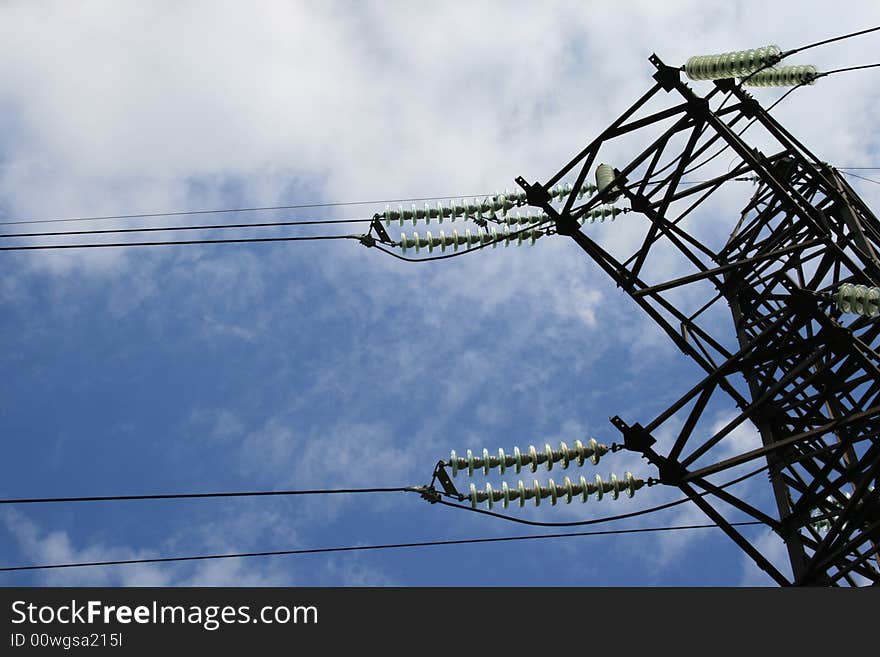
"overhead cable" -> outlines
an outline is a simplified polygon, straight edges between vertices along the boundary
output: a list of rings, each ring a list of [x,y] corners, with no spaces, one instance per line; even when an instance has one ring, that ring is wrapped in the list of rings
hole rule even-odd
[[[583,532],[517,536],[475,538],[399,543],[332,547],[237,553],[116,560],[29,565],[0,567],[0,572],[9,572],[87,567],[180,562],[255,557],[287,556],[311,554],[431,547],[473,544],[555,539],[592,536],[638,534],[716,528],[715,524],[688,525],[591,531]],[[731,526],[739,526],[763,524],[757,521],[732,522]]]

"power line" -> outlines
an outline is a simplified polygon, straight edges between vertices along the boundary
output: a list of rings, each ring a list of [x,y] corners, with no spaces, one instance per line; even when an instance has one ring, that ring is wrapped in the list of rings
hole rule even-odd
[[[363,223],[373,221],[368,218],[353,218],[351,219],[319,220],[296,220],[272,222],[185,226],[139,227],[131,228],[44,232],[24,233],[12,233],[0,234],[0,238],[33,237],[62,236],[135,233],[142,232],[155,232],[201,230],[262,227],[271,227],[338,224]]]
[[[99,502],[141,500],[160,500],[214,498],[249,497],[313,495],[376,493],[401,492],[419,492],[417,487],[405,487],[351,488],[341,489],[282,490],[274,491],[217,492],[203,493],[182,493],[127,495],[90,496],[70,497],[0,499],[0,505],[56,503]]]
[[[466,254],[467,253],[477,251],[488,245],[480,245],[474,248],[458,252],[436,256],[431,256],[423,258],[411,258],[397,254],[377,244],[375,248],[384,253],[399,260],[406,262],[425,262],[448,259]]]
[[[782,53],[779,59],[783,59],[801,51],[836,41],[851,38],[863,34],[879,30],[879,26],[827,39],[802,46]],[[868,65],[863,67],[851,67],[823,73],[815,76],[810,80],[798,84],[767,109],[768,113],[774,107],[792,91],[818,78],[834,73],[872,67]],[[769,61],[741,79],[737,86],[741,87],[749,80],[761,72],[773,66],[773,62]],[[703,166],[729,148],[729,144],[703,162],[689,170],[683,172],[685,175]],[[718,108],[722,110],[734,93],[732,88],[725,96]],[[753,118],[737,135],[741,135],[757,120]],[[721,87],[717,87],[710,93],[709,97],[715,94]],[[665,171],[675,160],[663,169]],[[682,65],[681,70],[686,69]]]
[[[139,246],[160,246],[183,245],[244,243],[269,242],[279,242],[350,239],[360,240],[360,236],[354,235],[331,235],[329,236],[301,236],[289,237],[255,238],[222,239],[212,240],[189,240],[158,242],[132,242],[110,243],[74,244],[50,245],[15,246],[0,246],[0,251],[44,250],[61,249],[102,248],[130,247]]]
[[[362,235],[331,235],[329,236],[306,236],[259,238],[248,238],[205,240],[192,240],[145,242],[96,243],[86,244],[35,245],[25,246],[0,246],[0,251],[45,250],[59,249],[102,248],[142,246],[156,246],[243,243],[347,239],[361,241]],[[399,255],[383,247],[378,243],[374,245],[379,251],[403,261],[410,262],[423,262],[446,259],[477,251],[488,246],[496,245],[504,239],[512,239],[521,234],[539,229],[548,222],[543,222],[536,224],[532,224],[508,235],[473,247],[465,250],[439,256],[434,256],[423,258],[410,258]]]
[[[446,200],[467,197],[486,197],[492,194],[469,194],[467,195],[416,197],[389,199],[287,205],[213,209],[209,210],[195,210],[87,216],[53,219],[2,221],[0,225],[14,225],[90,221],[116,219],[147,218],[249,212],[254,212],[351,206],[403,202]],[[786,52],[784,57],[809,49],[834,42],[851,38],[880,30],[878,26],[815,42]],[[877,67],[880,63],[843,68],[821,73],[818,77],[835,73]]]
[[[523,228],[489,241],[464,250],[436,256],[431,256],[420,258],[411,258],[397,254],[385,248],[378,243],[374,245],[376,249],[392,257],[405,262],[429,262],[453,258],[475,252],[487,247],[496,246],[503,241],[513,239],[523,234],[530,233],[535,230],[539,230],[549,222],[549,219],[538,223],[530,224]]]
[[[675,501],[633,512],[581,521],[559,522],[546,522],[532,521],[483,509],[475,508],[438,499],[437,503],[453,508],[498,518],[525,525],[549,527],[585,526],[646,515],[677,506],[689,502],[690,498],[685,497]]]
[[[517,523],[532,526],[551,527],[584,526],[626,519],[646,515],[684,504],[692,500],[688,497],[684,497],[677,500],[652,507],[632,512],[580,521],[558,522],[547,522],[533,521],[495,512],[440,500],[437,502],[443,505],[462,510],[498,518]],[[768,469],[770,465],[764,465],[717,487],[718,490],[725,489],[752,477]],[[709,491],[699,493],[700,498],[713,493]]]
[[[699,525],[686,525],[563,533],[535,535],[443,540],[401,543],[317,548],[223,554],[201,555],[101,561],[4,567],[0,567],[0,572],[7,572],[101,566],[178,562],[254,557],[287,556],[310,554],[414,548],[471,544],[507,542],[593,536],[651,533],[713,528],[718,528],[717,524],[701,524]],[[758,521],[731,522],[731,526],[741,526],[763,524]]]
[[[844,175],[860,179],[864,181],[870,182],[876,184],[880,184],[880,181],[876,180],[856,174],[850,172],[845,170],[841,170],[841,173]]]
[[[880,64],[871,64],[867,65],[854,66],[818,73],[814,79],[838,73],[871,68],[880,67]],[[721,148],[702,162],[683,172],[685,174],[691,173],[701,168],[729,149],[731,145],[727,144]],[[796,90],[810,83],[808,82],[802,82],[788,90],[767,108],[768,113],[778,105]],[[738,137],[742,135],[758,120],[754,117],[737,133]],[[843,167],[835,167],[840,169]]]
[[[97,235],[191,231],[208,230],[239,229],[273,227],[367,223],[374,222],[374,218],[350,218],[348,219],[314,220],[291,220],[285,221],[203,225],[173,226],[159,226],[86,230],[33,232],[23,233],[0,233],[0,239],[17,238],[58,237]],[[709,181],[680,181],[680,185],[699,184]],[[436,259],[442,259],[442,257],[413,259],[400,258],[407,261],[420,261]]]
[[[118,565],[264,556],[273,556],[417,547],[524,540],[573,536],[605,535],[711,527],[718,525],[693,525],[691,526],[610,530],[562,534],[555,534],[521,537],[484,538],[368,546],[335,547],[219,555],[205,555],[97,562],[4,567],[0,568],[0,572],[94,566]],[[0,504],[11,504],[87,502],[133,500],[146,500],[287,495],[402,492],[422,492],[422,487],[405,487],[362,488],[352,489],[322,489],[291,491],[263,491],[179,494],[132,495],[16,499],[0,500]],[[567,526],[599,524],[644,515],[676,506],[688,502],[689,497],[676,501],[634,512],[570,523],[540,523],[518,519],[478,509],[473,509],[439,500],[444,505],[508,519],[526,524],[542,526]],[[769,467],[765,465],[724,484],[718,488],[726,488],[757,474]],[[759,521],[732,524],[761,524]]]
[[[372,218],[351,218],[347,219],[315,220],[298,220],[228,224],[123,228],[71,231],[61,231],[0,234],[0,238],[27,238],[139,233],[234,229],[250,228],[365,223],[372,222]],[[218,210],[145,215],[120,215],[116,217],[95,217],[91,219],[103,219],[148,216],[172,216],[176,214],[191,214],[221,212],[237,212],[242,210]],[[443,259],[457,254],[427,258],[407,258],[385,251],[391,255],[405,261],[416,262]],[[87,220],[83,219],[66,219],[25,222],[0,222],[0,225],[31,223],[45,223]],[[35,248],[91,248],[91,245],[66,245],[62,246],[32,247]],[[842,170],[880,170],[880,167],[836,167]],[[136,246],[161,245],[158,243],[125,243],[111,246]],[[723,148],[691,171],[701,167],[722,153],[728,147]],[[822,75],[841,71],[880,66],[880,64],[869,65],[831,71]],[[795,89],[791,89],[767,109],[773,108]],[[679,181],[683,185],[701,184],[709,181]],[[163,242],[162,245],[170,244],[210,243],[209,241],[201,242]],[[755,121],[753,120],[739,134],[743,133]],[[447,198],[460,198],[456,197],[433,197],[438,199]],[[655,171],[654,178],[663,171]],[[862,179],[871,182],[878,182],[867,178]],[[325,239],[317,236],[309,239]],[[309,206],[286,206],[290,207],[311,207]],[[343,205],[339,203],[325,205]],[[225,243],[221,239],[215,242]],[[1,250],[18,250],[9,248]],[[350,202],[353,204],[366,202]]]
[[[691,173],[701,168],[722,154],[731,147],[727,144],[719,149],[719,150],[702,162],[685,171],[684,174]],[[796,90],[802,87],[806,83],[801,83],[788,90],[778,99],[766,108],[768,113],[778,105]],[[758,119],[753,118],[736,134],[741,137]]]
[[[423,492],[424,488],[419,486],[400,486],[395,487],[346,488],[340,489],[313,489],[291,490],[219,492],[142,494],[130,495],[74,496],[44,498],[16,498],[0,499],[0,505],[96,502],[151,500],[194,499],[312,495],[405,492]],[[677,501],[630,513],[613,516],[607,516],[577,523],[559,523],[559,527],[575,524],[594,524],[628,518],[658,511],[687,502],[690,498],[683,498]],[[770,466],[765,465],[718,487],[722,489],[732,486],[761,472]],[[500,514],[476,510],[491,515],[519,521],[520,520]],[[468,507],[445,503],[450,506],[474,511]]]
[[[880,26],[878,26],[815,42],[783,53],[783,58],[799,52],[830,43],[851,38],[880,30]],[[872,68],[880,66],[880,64],[868,64],[837,69],[820,73],[813,79],[843,72]],[[726,145],[703,162],[684,172],[685,175],[700,168],[731,147]],[[809,82],[803,82],[790,89],[767,109],[768,113],[772,109],[795,90]],[[757,73],[769,67],[769,63],[750,74],[740,82],[740,86]],[[737,134],[741,136],[757,119],[753,119]],[[731,90],[726,96],[720,107],[723,107],[732,94]],[[674,161],[664,169],[671,165]]]
[[[874,63],[870,64],[846,67],[818,73],[817,76],[818,77],[844,72],[874,68],[880,67],[880,63]]]
[[[787,52],[785,56],[798,53],[816,47],[866,34],[880,30],[880,26],[869,28],[839,36],[826,39],[803,46]]]
[[[257,207],[162,212],[78,217],[56,219],[1,221],[0,225],[13,225],[105,220],[116,219],[147,218],[230,213],[249,212],[254,212],[335,207],[405,202],[458,199],[471,196],[476,197],[491,196],[486,194],[478,194],[474,195],[440,196],[364,201],[354,201]]]

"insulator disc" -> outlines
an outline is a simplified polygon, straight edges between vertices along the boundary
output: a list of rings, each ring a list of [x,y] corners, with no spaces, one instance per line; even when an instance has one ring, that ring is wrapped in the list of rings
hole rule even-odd
[[[596,178],[598,191],[600,192],[606,189],[611,184],[615,177],[614,168],[611,166],[605,163],[598,165],[596,172]],[[619,197],[619,190],[614,189],[607,200],[611,203]]]
[[[469,496],[472,506],[485,502],[490,509],[499,500],[507,508],[513,499],[518,500],[521,507],[529,500],[533,500],[536,506],[540,506],[542,500],[549,498],[552,505],[556,505],[561,497],[568,504],[577,496],[585,503],[590,495],[595,495],[598,501],[610,492],[612,499],[618,499],[621,492],[626,492],[628,497],[632,497],[636,491],[645,485],[644,480],[635,477],[628,471],[623,479],[618,479],[613,473],[607,482],[597,475],[594,481],[589,481],[581,475],[576,483],[566,476],[560,484],[551,479],[543,487],[537,479],[527,486],[521,479],[513,488],[503,481],[500,491],[495,489],[490,483],[486,483],[484,490],[479,490],[474,483],[469,486]]]
[[[815,80],[818,73],[814,65],[798,65],[767,69],[759,71],[744,78],[741,82],[747,86],[761,87],[810,85],[815,84]]]
[[[769,66],[778,62],[782,53],[780,48],[774,44],[762,48],[709,55],[695,56],[688,59],[685,65],[685,73],[690,80],[710,80],[740,77],[746,76],[765,66]]]
[[[880,315],[880,288],[846,283],[839,286],[834,298],[841,312],[858,314],[872,318]]]
[[[488,475],[492,469],[498,468],[502,475],[511,466],[518,474],[525,465],[535,472],[539,465],[545,465],[550,471],[554,464],[562,462],[562,468],[568,468],[573,461],[582,466],[588,458],[594,465],[599,463],[600,458],[609,452],[608,447],[591,438],[586,444],[579,440],[575,441],[573,447],[569,447],[565,442],[559,442],[559,449],[554,449],[550,444],[546,444],[540,449],[531,444],[525,453],[518,447],[513,447],[513,454],[508,456],[502,448],[497,449],[497,454],[490,453],[489,449],[483,448],[480,455],[475,455],[472,450],[467,450],[465,457],[459,457],[455,451],[451,451],[450,460],[453,477],[466,468],[470,477],[479,470]]]

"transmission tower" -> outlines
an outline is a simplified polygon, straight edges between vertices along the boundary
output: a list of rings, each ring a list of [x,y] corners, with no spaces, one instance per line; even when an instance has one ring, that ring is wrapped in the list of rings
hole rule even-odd
[[[837,171],[817,158],[735,81],[733,57],[715,73],[712,91],[702,97],[682,80],[682,69],[668,66],[653,54],[654,85],[547,182],[530,184],[517,177],[530,205],[541,209],[554,224],[550,231],[571,238],[666,334],[702,371],[701,378],[654,419],[614,418],[610,421],[622,434],[625,447],[642,455],[654,467],[659,483],[679,488],[780,585],[855,585],[880,582],[877,566],[880,537],[880,441],[877,436],[880,407],[880,366],[878,308],[880,222]],[[626,229],[644,234],[639,247],[627,257],[613,255],[581,230],[584,217],[616,199],[627,200],[633,212]],[[709,482],[710,476],[766,459],[776,512],[764,512],[746,498]],[[728,217],[723,236],[694,219],[729,181],[746,179],[758,185],[738,216]],[[757,540],[747,538],[727,517],[735,513],[761,521],[784,540],[791,566],[791,577],[776,568]],[[715,147],[726,148],[738,158],[727,172],[691,185],[683,178]],[[762,446],[729,457],[734,431],[750,422],[758,429]],[[755,81],[808,84],[816,69],[783,73],[758,71]],[[572,174],[577,176],[561,210],[551,206],[551,197]],[[577,201],[588,175],[595,170],[599,191],[584,202]],[[721,402],[734,417],[721,428],[712,427],[712,412]],[[619,159],[616,167],[595,164],[609,152]],[[752,124],[751,145],[737,128]],[[686,70],[691,79],[701,79],[696,66]],[[621,153],[638,153],[625,165]],[[726,445],[725,459],[715,457]]]

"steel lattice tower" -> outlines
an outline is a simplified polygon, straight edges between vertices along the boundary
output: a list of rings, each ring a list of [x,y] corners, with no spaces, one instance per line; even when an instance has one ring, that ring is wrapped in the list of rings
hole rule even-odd
[[[656,55],[649,58],[656,70],[653,87],[545,184],[516,180],[526,190],[529,204],[540,208],[555,221],[555,232],[572,238],[663,330],[677,347],[704,371],[701,378],[655,419],[630,424],[615,415],[611,422],[622,432],[626,448],[642,454],[656,469],[659,482],[679,488],[779,584],[824,585],[880,583],[877,566],[880,537],[880,441],[877,436],[880,407],[880,319],[841,314],[830,297],[843,282],[880,286],[880,222],[837,172],[816,157],[732,80],[717,80],[708,96],[700,96],[682,81],[680,70],[666,65]],[[617,196],[626,197],[634,213],[626,227],[643,226],[642,245],[626,259],[616,257],[579,229],[577,218]],[[699,237],[681,227],[731,180],[747,177],[757,183],[757,189],[738,217],[714,217],[713,222],[724,222],[724,238]],[[707,478],[748,463],[767,464],[777,513],[768,513]],[[614,182],[580,205],[576,193],[595,166],[602,147],[651,143],[615,174]],[[731,524],[730,514],[752,516],[777,533],[786,544],[794,579],[780,572],[756,544]],[[730,172],[696,184],[683,184],[683,177],[707,151],[724,145],[738,157]],[[748,421],[759,429],[761,447],[729,456],[731,433]],[[561,212],[551,207],[549,189],[576,172],[576,180]],[[731,421],[711,429],[707,410],[721,401],[732,409]],[[736,131],[751,120],[763,149],[752,147]],[[661,450],[656,435],[674,435]],[[673,279],[658,273],[661,269],[681,273]],[[722,445],[728,445],[723,460],[716,457]]]

